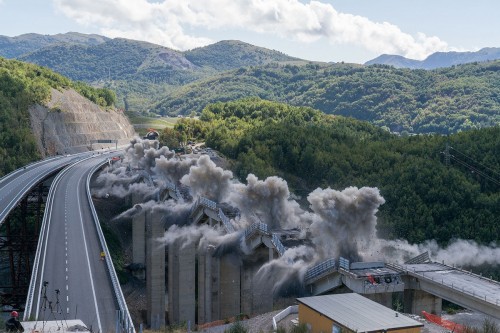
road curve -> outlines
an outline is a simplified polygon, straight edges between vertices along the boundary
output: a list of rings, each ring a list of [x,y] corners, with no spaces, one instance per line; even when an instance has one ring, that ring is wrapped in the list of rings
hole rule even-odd
[[[95,156],[76,163],[65,169],[56,178],[53,184],[53,195],[47,203],[46,223],[41,242],[42,246],[37,275],[35,281],[33,303],[29,317],[38,321],[41,328],[44,321],[51,320],[80,319],[95,332],[110,332],[114,331],[118,306],[105,262],[100,259],[101,246],[86,192],[86,182],[88,174],[93,167],[102,163],[107,156]]]
[[[60,156],[50,158],[30,164],[11,173],[0,178],[0,227],[10,212],[25,195],[42,180],[49,175],[65,167],[66,166],[92,154],[93,153],[85,153],[69,156]]]

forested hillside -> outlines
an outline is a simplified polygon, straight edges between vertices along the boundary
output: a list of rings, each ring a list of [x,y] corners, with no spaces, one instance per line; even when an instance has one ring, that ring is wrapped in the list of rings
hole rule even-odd
[[[298,106],[309,106],[326,113],[353,117],[399,133],[435,133],[446,134],[473,129],[500,125],[500,61],[474,63],[429,71],[419,70],[399,69],[384,65],[371,65],[313,63],[293,58],[276,51],[258,47],[238,41],[224,41],[185,52],[180,52],[150,43],[117,38],[112,40],[98,41],[91,45],[80,43],[64,43],[48,46],[20,57],[24,60],[46,66],[73,79],[85,81],[94,85],[107,87],[117,91],[117,105],[131,111],[145,111],[172,116],[200,112],[207,104],[254,96]],[[490,54],[491,49],[485,49],[478,53]],[[430,60],[442,56],[438,53]]]
[[[186,120],[179,122],[175,130],[187,135],[206,139],[207,144],[235,161],[234,171],[243,181],[248,173],[253,173],[262,178],[278,174],[287,179],[296,194],[305,195],[318,186],[340,189],[350,186],[374,186],[379,188],[386,202],[380,209],[378,228],[381,236],[392,238],[404,238],[411,242],[421,242],[428,239],[435,239],[443,245],[455,237],[474,239],[483,244],[499,240],[500,192],[500,126],[454,134],[447,137],[436,135],[423,135],[407,137],[397,137],[367,123],[340,116],[327,116],[316,110],[255,99],[246,99],[241,101],[213,104],[204,109],[200,120]],[[443,153],[448,142],[451,147],[450,152],[452,156],[457,156],[475,168],[476,172],[472,172],[452,158],[447,166]],[[480,176],[479,171],[491,176],[490,180]],[[173,133],[169,130],[165,134],[166,138]]]
[[[158,113],[172,115],[177,113],[188,114],[193,111],[200,112],[207,104],[219,101],[227,101],[250,96],[257,96],[265,99],[312,107],[329,114],[348,116],[387,128],[394,132],[427,133],[438,133],[445,134],[477,128],[493,126],[500,124],[500,61],[485,63],[471,64],[431,71],[400,69],[382,65],[366,66],[347,64],[309,64],[304,66],[272,64],[264,67],[244,68],[224,73],[212,78],[191,84],[171,93],[155,108]]]
[[[187,59],[198,66],[207,67],[221,71],[229,70],[243,67],[254,66],[259,66],[274,62],[305,62],[299,59],[288,56],[280,52],[256,46],[236,40],[230,40],[228,41],[223,41],[203,47],[198,48],[184,53]]]
[[[105,86],[117,91],[119,106],[132,111],[146,111],[152,103],[161,99],[168,93],[186,84],[200,79],[209,77],[221,71],[254,65],[263,65],[272,62],[300,62],[300,60],[285,55],[280,52],[257,47],[252,45],[237,41],[222,41],[215,44],[185,52],[176,51],[156,44],[120,38],[115,38],[92,44],[76,43],[72,42],[66,43],[51,44],[25,54],[16,56],[21,60],[48,67],[57,72],[74,80],[83,81],[99,86]],[[0,40],[0,52],[2,51],[1,38]]]
[[[13,60],[7,60],[0,57],[0,176],[39,158],[34,137],[30,129],[28,106],[35,104],[43,104],[50,96],[50,89],[72,88],[91,100],[103,106],[111,106],[115,100],[114,93],[106,89],[95,89],[81,83],[74,83],[68,79],[45,68]]]

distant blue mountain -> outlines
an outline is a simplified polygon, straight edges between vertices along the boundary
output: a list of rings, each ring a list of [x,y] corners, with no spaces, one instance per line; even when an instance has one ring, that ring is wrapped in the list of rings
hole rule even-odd
[[[422,69],[433,69],[474,62],[482,62],[500,59],[500,48],[484,48],[476,52],[437,52],[430,55],[424,60],[420,61],[406,58],[401,56],[384,54],[365,63],[365,65],[379,64],[390,65],[399,68]]]

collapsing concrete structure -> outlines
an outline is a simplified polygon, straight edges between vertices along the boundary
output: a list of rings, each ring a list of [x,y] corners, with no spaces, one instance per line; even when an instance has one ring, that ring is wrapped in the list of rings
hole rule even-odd
[[[293,200],[284,181],[272,176],[262,182],[252,175],[248,176],[246,185],[231,181],[231,173],[216,167],[207,156],[195,160],[166,157],[174,154],[165,149],[159,150],[147,149],[152,143],[133,143],[130,165],[135,168],[117,167],[103,177],[108,186],[103,195],[109,193],[123,197],[132,193],[135,206],[120,215],[133,218],[133,257],[136,276],[147,281],[148,323],[152,328],[158,328],[167,323],[164,313],[168,312],[168,323],[203,323],[240,314],[251,315],[268,311],[294,301],[295,297],[355,291],[390,307],[393,293],[405,293],[404,304],[407,310],[423,308],[430,312],[438,312],[444,288],[434,288],[437,282],[424,280],[424,273],[410,273],[403,267],[376,262],[358,262],[370,258],[370,253],[377,253],[384,258],[383,247],[389,247],[394,255],[401,243],[381,240],[375,236],[376,212],[383,199],[375,188],[348,188],[342,191],[316,189],[308,196],[311,212],[306,212]],[[121,184],[138,180],[145,182],[124,188]],[[462,303],[480,307],[480,302],[472,303],[468,299]],[[483,297],[490,308],[495,306],[488,297]],[[406,253],[405,258],[413,256],[418,253],[414,250]],[[438,269],[443,272],[448,268],[429,266],[429,270]],[[132,172],[141,168],[140,178]]]
[[[242,232],[236,233],[222,209],[216,203],[205,198],[199,198],[193,206],[189,215],[191,224],[205,224],[214,228],[222,228],[228,234],[233,233],[237,234],[236,241],[243,244],[249,255],[238,258],[232,257],[233,252],[226,253],[210,243],[202,247],[195,243],[188,243],[178,240],[172,243],[165,249],[158,244],[154,247],[154,239],[162,237],[165,230],[161,215],[145,211],[135,215],[133,223],[134,241],[134,260],[135,264],[146,263],[146,280],[148,295],[148,323],[153,328],[158,328],[165,324],[165,310],[168,310],[168,323],[203,323],[244,314],[250,315],[272,311],[274,305],[278,303],[283,307],[294,300],[277,296],[273,289],[274,281],[260,281],[257,272],[269,261],[284,254],[286,249],[279,238],[285,238],[297,242],[294,231],[280,231],[280,235],[269,231],[267,225],[259,222],[253,224]],[[338,267],[333,258],[312,267],[306,272],[303,295],[317,295],[330,292],[345,285],[351,290],[387,306],[392,306],[392,292],[404,291],[404,285],[400,273],[385,267],[383,263],[349,263],[348,259],[340,258]],[[170,196],[176,198],[179,192],[170,186]],[[167,294],[168,300],[165,308],[165,300]],[[136,204],[136,210],[142,209]]]

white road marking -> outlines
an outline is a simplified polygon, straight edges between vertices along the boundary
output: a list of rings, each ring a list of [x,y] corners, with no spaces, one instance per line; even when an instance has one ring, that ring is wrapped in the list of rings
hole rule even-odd
[[[93,295],[96,314],[98,325],[98,331],[101,332],[103,331],[100,319],[100,316],[97,302],[91,267],[90,262],[88,250],[87,241],[85,234],[83,223],[83,219],[80,202],[80,182],[78,182],[76,191],[77,193],[77,200],[80,219],[80,223],[82,231],[86,257],[89,270],[89,274],[91,285],[92,293]]]
[[[67,307],[66,315],[67,314],[69,314],[69,307]]]

